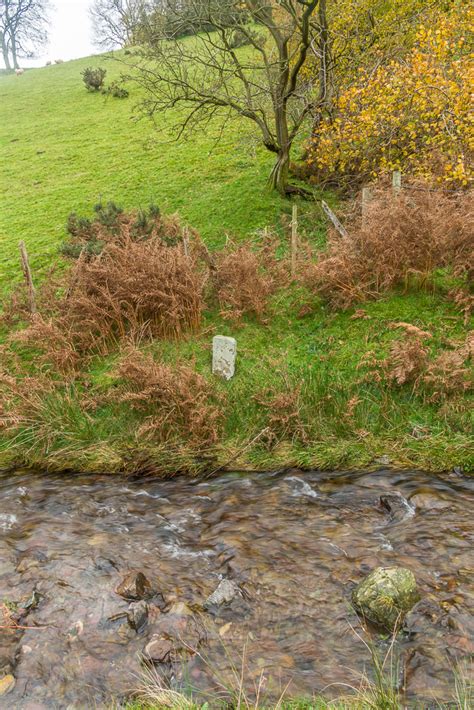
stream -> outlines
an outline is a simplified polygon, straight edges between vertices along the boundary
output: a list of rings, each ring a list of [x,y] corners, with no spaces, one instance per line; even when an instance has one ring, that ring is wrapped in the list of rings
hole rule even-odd
[[[127,479],[116,476],[70,476],[18,471],[0,474],[0,599],[3,619],[0,631],[0,676],[13,675],[16,685],[0,699],[0,707],[24,710],[109,707],[113,699],[120,701],[140,683],[144,651],[163,631],[181,642],[181,649],[151,644],[156,671],[170,686],[191,688],[213,708],[239,675],[250,698],[259,686],[261,696],[276,700],[287,686],[289,696],[307,696],[321,691],[330,696],[349,692],[341,683],[359,686],[362,673],[371,674],[370,653],[362,641],[372,640],[381,655],[387,652],[391,639],[364,627],[349,603],[352,587],[378,566],[404,566],[413,571],[422,597],[392,649],[398,661],[397,681],[408,701],[449,702],[453,695],[453,668],[474,654],[474,529],[473,506],[474,480],[455,473],[439,477],[417,471],[394,471],[331,473],[290,471],[272,473],[228,474],[209,480],[194,481],[180,477],[171,480]],[[133,604],[135,621],[131,620],[129,601],[115,591],[130,572],[141,572],[149,583],[146,603]],[[381,495],[401,494],[408,504],[395,515],[380,503]],[[229,600],[221,604],[206,601],[223,580],[231,580]]]

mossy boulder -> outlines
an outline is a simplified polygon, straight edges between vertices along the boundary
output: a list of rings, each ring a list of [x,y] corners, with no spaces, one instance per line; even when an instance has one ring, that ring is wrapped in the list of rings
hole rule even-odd
[[[411,610],[420,598],[413,573],[407,569],[399,567],[385,568],[381,567],[376,569],[369,575],[353,590],[352,601],[356,610],[370,622],[388,631],[393,631],[403,620],[407,612]]]

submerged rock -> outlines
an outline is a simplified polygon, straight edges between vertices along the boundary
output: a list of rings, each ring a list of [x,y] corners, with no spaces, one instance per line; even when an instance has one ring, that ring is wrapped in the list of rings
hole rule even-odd
[[[9,674],[0,678],[0,696],[8,694],[14,687],[16,682],[14,676]]]
[[[413,516],[415,513],[415,507],[408,502],[399,492],[384,494],[380,496],[380,503],[382,507],[389,511],[391,520],[395,522],[399,522]]]
[[[413,573],[408,569],[400,567],[384,568],[380,567],[376,569],[355,588],[352,593],[352,602],[359,613],[372,623],[389,631],[393,631],[397,624],[401,623],[406,615],[420,598]]]
[[[224,579],[219,584],[215,591],[208,597],[204,603],[204,608],[208,609],[214,606],[219,606],[225,603],[231,602],[236,596],[241,594],[240,589],[236,583],[228,579]]]
[[[158,663],[171,662],[194,655],[206,636],[206,630],[200,621],[186,605],[176,604],[169,613],[161,615],[154,625],[154,633],[144,650],[145,659]]]
[[[144,627],[147,621],[148,617],[148,605],[145,601],[141,600],[142,601],[132,602],[129,606],[127,614],[128,623],[134,630],[138,631]]]
[[[152,588],[150,583],[142,572],[131,572],[121,582],[116,589],[116,593],[126,599],[135,600],[140,600],[150,596],[152,593]]]
[[[146,646],[144,652],[146,659],[154,663],[163,663],[169,660],[174,649],[174,645],[172,640],[161,637],[157,635],[152,637],[152,638]]]

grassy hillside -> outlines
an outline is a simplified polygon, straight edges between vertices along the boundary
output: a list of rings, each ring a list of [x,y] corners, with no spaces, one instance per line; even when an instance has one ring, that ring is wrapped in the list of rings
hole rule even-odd
[[[469,406],[460,396],[442,403],[409,385],[388,388],[386,382],[361,378],[360,359],[370,350],[383,359],[397,335],[391,326],[394,321],[409,322],[433,333],[430,348],[434,358],[449,340],[464,341],[468,329],[441,287],[390,294],[366,305],[363,317],[354,317],[354,310],[336,312],[295,283],[275,293],[263,323],[247,317],[240,324],[224,319],[216,307],[207,307],[199,332],[179,342],[156,341],[142,346],[159,360],[172,365],[179,361],[192,364],[225,398],[220,442],[209,454],[211,468],[226,464],[264,468],[288,465],[335,468],[378,465],[382,462],[440,470],[456,466],[472,469],[474,456]],[[107,82],[120,74],[116,64],[97,57],[25,72],[24,76],[0,76],[0,277],[4,294],[20,276],[17,241],[26,240],[36,280],[57,256],[59,243],[65,238],[65,224],[68,213],[90,214],[97,200],[113,200],[128,210],[156,202],[164,213],[178,211],[184,220],[196,228],[211,248],[223,246],[227,233],[245,241],[259,226],[276,225],[282,236],[281,217],[291,212],[291,204],[266,190],[265,182],[273,157],[253,145],[246,126],[230,125],[217,147],[213,130],[187,143],[159,145],[149,141],[154,135],[148,122],[135,122],[131,116],[136,96],[122,100],[86,93],[79,72],[88,65],[107,67]],[[109,402],[105,396],[121,383],[116,372],[117,352],[93,358],[78,377],[58,386],[14,432],[5,432],[0,442],[0,462],[92,471],[147,470],[170,473],[181,467],[200,471],[209,465],[188,455],[185,441],[181,443],[186,456],[153,444],[140,434],[140,418],[130,414],[130,406]],[[238,338],[238,372],[229,384],[218,383],[210,375],[210,341],[216,332]],[[269,442],[258,435],[272,423],[272,406],[261,406],[262,392],[273,398],[296,391],[302,383],[297,415],[304,424],[304,438],[292,422],[286,427],[284,400],[280,400],[278,439]],[[6,368],[8,357],[32,376],[46,372],[34,349],[14,344],[3,358]],[[323,244],[324,224],[316,206],[305,205],[301,225],[312,245]],[[0,337],[6,343],[10,334],[4,325]]]
[[[134,120],[134,107],[139,97],[132,87],[129,99],[110,98],[86,92],[80,73],[86,66],[101,66],[107,69],[106,83],[119,78],[121,67],[117,62],[98,56],[28,71],[22,76],[0,75],[0,278],[3,283],[18,272],[17,241],[25,239],[35,269],[49,264],[64,233],[65,220],[71,211],[86,212],[100,199],[113,200],[125,208],[136,208],[154,202],[165,212],[179,211],[183,218],[199,230],[211,245],[224,243],[226,232],[242,237],[255,229],[277,221],[279,212],[286,207],[278,196],[264,189],[273,158],[267,151],[255,146],[247,126],[235,124],[226,131],[221,141],[216,145],[217,128],[195,136],[190,142],[170,142],[169,134],[157,136],[148,120]],[[157,120],[159,129],[171,125],[175,117],[171,115],[161,122]]]

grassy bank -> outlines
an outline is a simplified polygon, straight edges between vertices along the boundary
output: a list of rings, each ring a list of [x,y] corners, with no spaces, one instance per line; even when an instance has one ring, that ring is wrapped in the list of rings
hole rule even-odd
[[[373,368],[361,361],[386,358],[399,335],[393,323],[409,323],[431,333],[429,355],[433,360],[445,350],[447,342],[464,342],[469,329],[452,302],[447,299],[445,277],[386,294],[379,299],[345,311],[336,310],[302,284],[288,281],[274,288],[260,318],[249,312],[231,320],[214,297],[207,298],[198,328],[178,339],[137,339],[140,350],[166,366],[189,365],[208,383],[218,410],[215,440],[196,447],[190,444],[185,425],[165,440],[142,429],[155,410],[151,399],[145,412],[132,409],[128,399],[112,396],[124,386],[120,368],[122,344],[88,356],[75,372],[66,376],[41,356],[40,341],[26,343],[12,337],[27,325],[26,319],[2,324],[4,382],[10,377],[24,389],[2,399],[4,428],[0,446],[0,464],[34,466],[56,470],[171,473],[213,471],[221,467],[265,469],[283,466],[334,468],[392,466],[445,470],[456,466],[472,470],[474,457],[469,400],[460,392],[441,399],[409,382],[399,385],[372,373]],[[58,256],[58,245],[64,240],[66,216],[73,210],[90,216],[96,199],[113,199],[125,208],[137,208],[155,201],[165,213],[179,210],[183,219],[197,229],[211,250],[223,246],[229,233],[238,241],[261,245],[262,237],[254,232],[268,225],[274,230],[280,258],[287,254],[288,234],[285,225],[292,205],[264,189],[272,157],[255,148],[241,126],[228,127],[221,143],[215,148],[213,130],[188,144],[150,145],[150,125],[130,120],[134,99],[120,100],[86,93],[79,72],[89,64],[106,66],[109,80],[119,71],[110,61],[94,58],[28,71],[22,76],[0,77],[0,146],[2,163],[0,223],[2,289],[6,294],[20,278],[17,241],[25,239],[37,283]],[[214,334],[234,335],[238,344],[237,374],[228,384],[216,380],[210,373],[211,341]],[[326,225],[318,208],[312,203],[301,207],[301,232],[313,250],[324,246]],[[34,390],[39,381],[49,380],[55,386]]]

